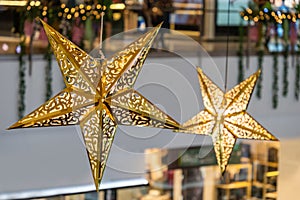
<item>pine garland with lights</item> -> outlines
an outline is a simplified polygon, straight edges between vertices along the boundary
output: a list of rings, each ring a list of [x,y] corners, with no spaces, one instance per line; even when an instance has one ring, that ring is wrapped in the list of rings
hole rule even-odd
[[[18,115],[19,119],[23,118],[25,110],[25,103],[26,83],[25,74],[26,68],[24,59],[25,51],[25,44],[24,25],[24,16],[25,16],[24,12],[20,12],[20,26],[19,28],[21,37],[20,38],[20,44],[19,42],[20,51],[16,53],[19,53],[18,60],[19,58],[19,66],[18,71],[19,75],[18,94]]]
[[[261,98],[262,85],[263,77],[263,62],[264,50],[260,50],[257,52],[258,58],[258,69],[262,70],[261,71],[261,73],[257,81],[257,87],[256,85],[257,91],[256,89],[256,94],[258,98]]]
[[[46,101],[50,99],[52,95],[52,53],[50,45],[50,43],[47,48],[47,53],[45,55],[45,59],[47,62],[45,69],[45,74],[46,90],[45,99]]]
[[[238,82],[242,82],[244,79],[243,61],[243,56],[244,56],[243,52],[243,48],[244,32],[244,28],[242,26],[242,22],[239,28],[239,49],[237,53],[239,58],[238,65]]]
[[[298,50],[296,60],[295,75],[295,88],[294,95],[296,100],[299,100],[300,84],[300,60],[299,55],[300,57],[300,53]]]
[[[278,53],[273,53],[273,76],[272,93],[272,104],[273,108],[277,108],[278,104],[278,88],[279,90],[278,83]]]
[[[273,77],[272,94],[273,108],[276,108],[278,103],[278,57],[280,52],[283,56],[282,85],[282,94],[285,98],[288,94],[289,84],[288,76],[289,64],[289,54],[295,51],[294,47],[296,39],[295,38],[296,31],[292,25],[296,23],[299,18],[300,20],[300,3],[296,5],[291,9],[286,8],[288,7],[281,6],[277,8],[272,7],[271,3],[267,0],[263,5],[256,2],[250,2],[248,8],[244,8],[240,13],[242,19],[249,22],[251,21],[255,23],[259,28],[258,33],[259,38],[257,42],[257,46],[259,47],[257,51],[258,59],[258,68],[262,68],[262,54],[264,53],[261,47],[261,27],[266,25],[266,32],[263,36],[267,39],[264,41],[264,46],[268,48],[273,55]],[[300,52],[297,52],[295,75],[295,87],[294,96],[298,101],[300,94],[300,57]],[[273,44],[269,43],[274,35],[275,33],[276,46],[275,50],[271,48]],[[258,84],[257,95],[260,99],[261,95],[261,85],[260,87],[261,80],[258,80]],[[299,50],[299,44],[298,47]]]
[[[285,47],[285,49],[283,53],[283,87],[282,94],[283,96],[287,96],[288,92],[288,69],[289,67],[288,62],[289,48],[287,44]]]
[[[19,61],[19,82],[18,91],[19,95],[18,100],[18,116],[20,120],[24,115],[25,107],[25,94],[26,90],[25,75],[26,65],[25,67],[24,55],[25,47],[24,42],[23,40],[20,44],[20,48]]]

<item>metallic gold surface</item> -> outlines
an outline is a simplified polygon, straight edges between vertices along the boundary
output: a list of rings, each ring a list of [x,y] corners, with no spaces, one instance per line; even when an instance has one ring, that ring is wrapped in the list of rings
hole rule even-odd
[[[225,93],[217,86],[204,74],[200,68],[198,68],[198,75],[205,109],[191,119],[184,123],[179,131],[182,132],[206,135],[210,135],[212,138],[218,163],[222,173],[224,173],[237,138],[265,140],[277,140],[274,136],[265,129],[249,115],[246,111],[248,103],[255,85],[261,71],[258,71],[226,93]]]
[[[116,130],[118,124],[125,125],[144,126],[173,129],[179,129],[179,124],[132,88],[135,82],[155,37],[160,29],[160,25],[151,30],[110,58],[101,62],[97,59],[90,56],[47,24],[42,21],[45,30],[57,60],[65,82],[66,88],[37,109],[10,127],[9,129],[16,128],[38,127],[80,125],[87,151],[94,180],[97,191],[102,178],[106,163]]]

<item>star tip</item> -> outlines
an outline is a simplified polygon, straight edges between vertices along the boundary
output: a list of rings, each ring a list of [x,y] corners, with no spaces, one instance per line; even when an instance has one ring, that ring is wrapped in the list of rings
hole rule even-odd
[[[224,177],[226,170],[226,168],[222,168],[224,169],[220,168],[221,172],[221,176]]]
[[[154,30],[158,31],[161,27],[164,22],[163,21],[160,23],[156,26],[155,26],[153,30]]]
[[[101,192],[99,190],[99,186],[97,185],[95,185],[96,191],[97,193]]]
[[[197,67],[198,74],[199,73],[203,74],[201,73],[203,72],[202,69],[199,67]]]
[[[9,127],[5,129],[7,130],[10,130],[18,128],[20,125],[17,123],[14,124]]]
[[[258,69],[256,73],[258,76],[261,74],[261,69]]]
[[[46,22],[40,18],[39,17],[35,18],[42,23],[44,26],[46,23]]]

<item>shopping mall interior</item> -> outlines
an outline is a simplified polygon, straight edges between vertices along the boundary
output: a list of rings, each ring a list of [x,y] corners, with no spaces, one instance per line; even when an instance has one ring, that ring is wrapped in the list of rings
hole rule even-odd
[[[235,200],[297,199],[300,182],[300,101],[300,0],[48,0],[0,0],[0,88],[1,92],[0,115],[0,199],[79,200]]]

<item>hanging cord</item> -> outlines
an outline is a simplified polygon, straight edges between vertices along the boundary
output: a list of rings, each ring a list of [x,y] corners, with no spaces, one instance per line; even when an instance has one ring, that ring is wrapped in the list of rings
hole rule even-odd
[[[102,60],[106,59],[105,58],[104,54],[102,50],[103,46],[103,19],[105,14],[103,10],[102,10],[101,14],[100,29],[100,38],[99,47],[99,51],[100,59]]]
[[[227,17],[227,30],[226,47],[226,53],[225,70],[225,78],[224,83],[225,93],[227,92],[227,88],[228,76],[228,64],[229,48],[229,36],[230,28],[229,30],[230,20],[230,1],[232,0],[228,0],[228,4]]]

